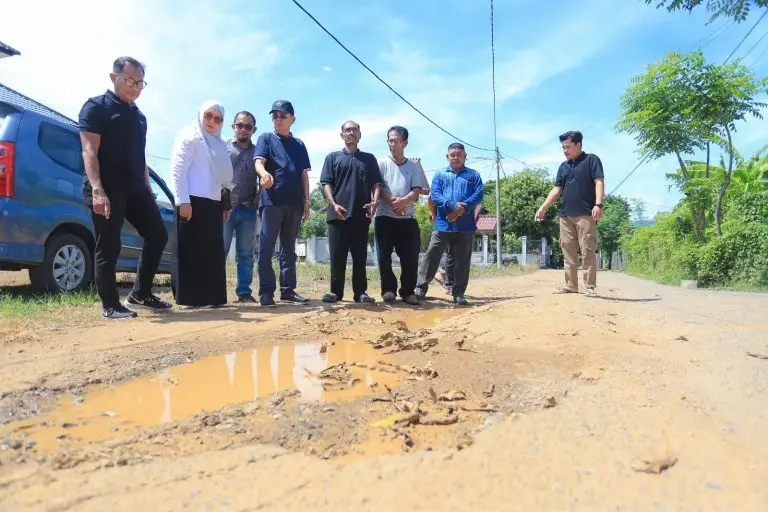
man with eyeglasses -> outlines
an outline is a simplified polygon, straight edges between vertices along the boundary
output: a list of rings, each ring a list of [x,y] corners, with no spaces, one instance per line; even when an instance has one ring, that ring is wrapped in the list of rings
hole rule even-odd
[[[278,236],[280,240],[280,301],[307,305],[309,301],[294,291],[297,285],[295,245],[301,225],[310,215],[309,186],[310,161],[304,142],[294,136],[290,130],[296,119],[293,106],[289,101],[278,100],[273,103],[270,113],[275,131],[259,135],[254,152],[255,167],[260,180],[261,189],[260,208],[261,227],[259,243],[258,268],[259,282],[259,301],[262,306],[275,306],[274,294],[277,288],[275,275],[272,265],[272,257]]]
[[[234,138],[226,142],[233,167],[233,186],[230,197],[231,209],[230,219],[224,224],[224,248],[227,256],[234,236],[236,254],[237,276],[236,294],[238,303],[255,303],[251,288],[254,262],[259,186],[254,164],[254,154],[255,146],[251,139],[256,130],[256,123],[254,115],[246,110],[236,114],[233,124]]]
[[[168,236],[152,191],[145,156],[147,121],[135,102],[147,84],[144,80],[144,65],[132,57],[120,57],[114,61],[110,76],[114,89],[86,101],[78,115],[85,170],[83,194],[87,207],[91,210],[96,242],[94,255],[95,279],[96,287],[102,302],[103,316],[109,319],[121,319],[137,317],[136,312],[129,308],[140,307],[155,311],[167,311],[173,306],[152,293],[153,282]],[[132,224],[144,240],[133,289],[121,305],[116,285],[116,265],[121,249],[121,232],[125,219]]]

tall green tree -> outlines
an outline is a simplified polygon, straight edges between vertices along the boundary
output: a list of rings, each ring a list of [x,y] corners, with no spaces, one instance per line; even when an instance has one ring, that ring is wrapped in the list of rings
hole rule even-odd
[[[753,6],[758,8],[768,6],[768,0],[705,0],[667,0],[644,0],[646,4],[655,4],[657,8],[665,8],[670,12],[683,10],[690,12],[703,4],[711,15],[709,22],[721,17],[727,18],[739,23],[745,20]]]
[[[551,221],[558,218],[556,206],[551,207],[547,214],[547,222],[535,222],[535,213],[554,185],[553,180],[549,177],[548,170],[544,168],[526,168],[511,176],[501,179],[500,184],[502,231],[506,234],[512,234],[518,237],[527,236],[531,239],[536,239],[546,235],[553,235],[557,228],[557,222]],[[495,193],[495,182],[491,181],[485,184],[483,205],[492,214],[496,214]]]
[[[681,170],[683,179],[687,179],[687,167],[683,155],[692,155],[695,151],[707,149],[709,128],[702,123],[695,110],[696,98],[699,92],[694,80],[706,64],[702,52],[696,52],[691,54],[671,53],[660,62],[648,65],[645,73],[632,78],[630,86],[622,97],[621,103],[623,111],[616,125],[616,130],[620,133],[627,133],[634,137],[640,154],[653,160],[672,154],[676,156]]]
[[[630,211],[631,207],[628,200],[618,195],[606,195],[604,199],[604,217],[596,224],[597,230],[599,247],[608,255],[608,268],[610,269],[612,260],[611,256],[618,248],[621,237],[629,232]]]
[[[766,105],[755,98],[768,90],[768,79],[757,80],[751,70],[738,63],[723,65],[707,64],[701,51],[688,54],[672,53],[658,63],[650,65],[644,74],[634,77],[631,85],[622,98],[623,111],[616,127],[617,131],[633,135],[642,154],[653,159],[672,153],[678,158],[682,182],[689,180],[688,165],[683,157],[698,150],[706,150],[705,177],[710,173],[710,148],[713,143],[725,149],[728,159],[726,171],[716,197],[714,217],[717,234],[722,236],[722,202],[731,181],[735,154],[732,136],[737,127],[736,123],[751,117],[761,119],[760,109]]]
[[[699,76],[700,84],[697,88],[700,93],[694,106],[700,123],[710,128],[709,140],[720,143],[727,152],[727,166],[725,175],[719,187],[715,207],[714,218],[717,235],[722,237],[723,203],[724,197],[731,182],[734,163],[737,157],[733,143],[733,134],[737,129],[736,123],[750,117],[763,120],[760,109],[768,105],[755,99],[768,91],[768,79],[757,79],[751,69],[737,62],[729,65],[707,65]],[[722,142],[724,136],[726,141]]]

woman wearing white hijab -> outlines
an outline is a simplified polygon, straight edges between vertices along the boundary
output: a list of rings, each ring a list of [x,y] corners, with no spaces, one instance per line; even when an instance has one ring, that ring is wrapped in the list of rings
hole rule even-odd
[[[196,122],[180,131],[175,140],[171,166],[171,177],[176,198],[177,252],[176,301],[179,305],[193,307],[214,307],[226,304],[227,300],[224,247],[221,242],[223,238],[223,222],[230,208],[227,203],[233,175],[233,169],[226,145],[220,136],[225,113],[222,105],[216,101],[205,101],[200,108]]]

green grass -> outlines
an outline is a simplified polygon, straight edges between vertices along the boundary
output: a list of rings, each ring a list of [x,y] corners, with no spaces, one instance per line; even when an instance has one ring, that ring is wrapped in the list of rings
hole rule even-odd
[[[4,293],[0,292],[0,318],[10,318],[31,317],[52,312],[58,312],[64,308],[90,305],[99,300],[94,291],[61,294],[32,294]]]

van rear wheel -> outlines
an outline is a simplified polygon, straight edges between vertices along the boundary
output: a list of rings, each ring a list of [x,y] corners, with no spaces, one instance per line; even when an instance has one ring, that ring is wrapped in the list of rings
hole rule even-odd
[[[56,293],[82,291],[88,288],[92,280],[93,274],[93,261],[91,253],[86,243],[79,236],[69,233],[63,233],[53,237],[46,245],[44,261],[42,265],[29,269],[29,277],[34,288],[43,291]]]

